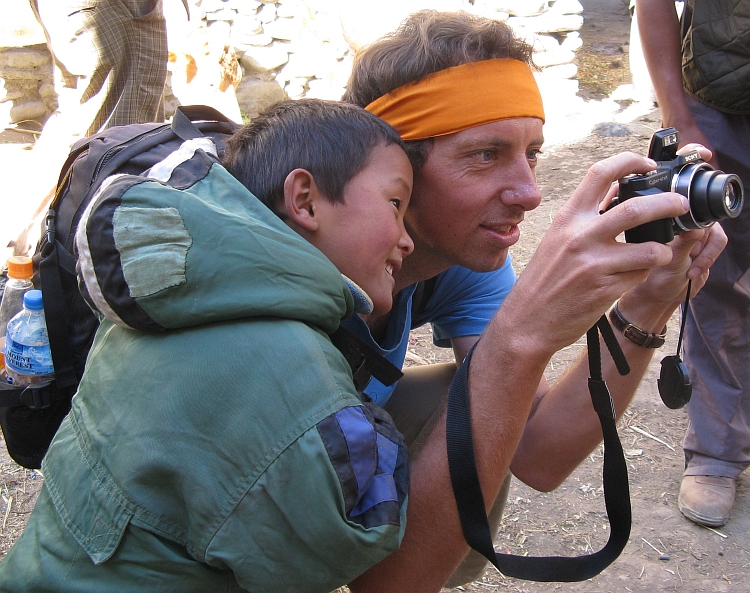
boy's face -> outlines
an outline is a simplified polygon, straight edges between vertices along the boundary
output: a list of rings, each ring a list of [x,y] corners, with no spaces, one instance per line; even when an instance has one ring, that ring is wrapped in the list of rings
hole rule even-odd
[[[413,243],[404,226],[404,216],[409,202],[413,179],[412,169],[406,154],[399,146],[379,144],[372,151],[367,165],[345,185],[343,203],[323,202],[318,211],[321,225],[314,242],[319,249],[325,253],[341,272],[360,286],[373,300],[375,315],[381,315],[391,310],[394,285],[393,275],[401,268],[402,259],[413,251]]]

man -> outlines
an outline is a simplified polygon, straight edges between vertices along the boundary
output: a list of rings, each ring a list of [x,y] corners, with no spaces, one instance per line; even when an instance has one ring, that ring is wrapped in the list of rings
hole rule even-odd
[[[711,276],[703,291],[691,302],[686,324],[685,359],[693,385],[693,395],[688,407],[690,423],[684,442],[686,468],[682,479],[678,503],[681,511],[690,520],[708,526],[720,526],[728,521],[735,497],[737,477],[750,465],[750,267],[750,209],[746,206],[737,218],[722,222],[728,238],[728,246],[713,267]],[[677,128],[682,143],[698,142],[712,150],[712,166],[740,176],[746,189],[750,187],[750,34],[745,24],[750,15],[750,2],[685,1],[681,24],[671,0],[638,0],[637,6],[643,48],[660,106],[664,125]]]
[[[511,291],[504,267],[510,247],[518,241],[520,221],[542,200],[533,173],[543,141],[541,100],[530,69],[531,48],[502,23],[460,13],[443,14],[425,10],[410,17],[397,31],[359,54],[344,99],[364,106],[395,126],[405,140],[415,170],[414,189],[405,221],[416,248],[395,277],[400,297],[390,315],[368,318],[369,328],[355,325],[356,332],[380,343],[391,358],[406,350],[397,346],[410,324],[414,283],[437,276],[434,293],[418,323],[437,319],[435,340],[448,340],[460,362],[475,344],[468,382],[475,453],[485,501],[496,500],[509,472],[536,489],[555,489],[601,440],[601,430],[588,395],[586,360],[580,361],[552,388],[542,376],[551,355],[581,337],[618,298],[620,315],[641,329],[644,339],[657,343],[670,316],[684,297],[688,277],[698,289],[725,241],[721,228],[682,234],[669,246],[654,243],[628,244],[615,241],[620,232],[644,222],[686,213],[687,199],[672,193],[631,200],[599,216],[602,201],[611,197],[612,182],[628,174],[651,171],[656,164],[643,156],[625,153],[595,164],[559,214]],[[462,535],[448,473],[442,400],[456,365],[445,365],[408,374],[392,397],[377,387],[372,393],[391,413],[413,452],[407,528],[401,548],[349,585],[356,592],[437,591],[447,582],[469,550]],[[619,414],[623,414],[654,352],[618,336],[632,373],[621,378],[605,356],[604,372]],[[494,309],[507,291],[503,307],[482,321],[493,299]],[[457,574],[451,586],[467,576]]]

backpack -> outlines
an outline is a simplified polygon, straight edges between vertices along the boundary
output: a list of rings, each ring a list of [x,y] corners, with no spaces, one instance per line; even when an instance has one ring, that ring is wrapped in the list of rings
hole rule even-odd
[[[55,194],[43,224],[41,237],[34,254],[34,285],[42,291],[51,352],[55,371],[55,381],[23,388],[0,385],[0,423],[10,456],[21,466],[31,469],[38,469],[54,435],[70,407],[72,396],[76,392],[99,321],[79,292],[73,244],[76,227],[84,211],[104,180],[116,173],[140,175],[175,151],[186,140],[207,137],[213,140],[220,158],[223,153],[224,141],[240,126],[208,106],[179,106],[171,123],[154,123],[134,124],[110,128],[75,144],[61,170]],[[170,180],[170,185],[180,187],[179,166]]]

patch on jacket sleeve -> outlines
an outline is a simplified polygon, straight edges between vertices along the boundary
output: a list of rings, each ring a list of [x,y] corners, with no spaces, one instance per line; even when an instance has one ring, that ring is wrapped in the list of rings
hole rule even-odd
[[[400,525],[400,511],[408,490],[408,455],[401,435],[394,427],[387,413],[371,404],[344,408],[320,422],[317,428],[341,484],[348,519],[367,528],[388,524]]]
[[[114,240],[120,255],[123,273],[128,285],[131,297],[137,298],[151,295],[171,287],[186,283],[185,269],[188,250],[192,242],[181,215],[176,208],[144,208],[120,206],[114,213],[113,222]]]

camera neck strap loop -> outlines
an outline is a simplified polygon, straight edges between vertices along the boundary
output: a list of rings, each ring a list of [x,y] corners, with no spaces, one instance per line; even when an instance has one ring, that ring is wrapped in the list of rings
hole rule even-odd
[[[602,317],[587,333],[588,353],[590,370],[589,391],[602,428],[604,447],[603,480],[605,505],[610,525],[610,536],[605,546],[596,553],[574,557],[533,557],[499,553],[495,551],[485,509],[485,504],[475,463],[468,398],[468,374],[473,348],[458,370],[449,390],[447,409],[447,452],[451,481],[464,537],[469,545],[484,556],[504,575],[526,580],[545,582],[574,582],[588,579],[600,573],[618,557],[627,543],[631,527],[631,513],[627,467],[617,431],[614,405],[607,387],[602,378],[600,348],[598,335],[600,331],[621,375],[629,373],[628,364],[606,317]]]

